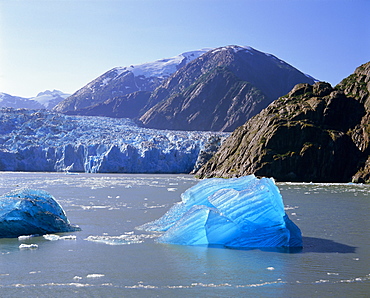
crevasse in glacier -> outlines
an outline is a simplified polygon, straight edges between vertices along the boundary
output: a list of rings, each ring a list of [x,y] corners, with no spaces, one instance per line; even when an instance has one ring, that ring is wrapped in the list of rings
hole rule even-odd
[[[69,116],[42,110],[8,109],[0,109],[0,171],[44,171],[48,172],[61,171],[99,173],[190,173],[198,161],[199,155],[208,143],[215,138],[225,139],[230,133],[157,130],[138,127],[131,119],[99,117]]]
[[[165,214],[160,218],[137,228],[149,231],[160,231],[164,232],[157,240],[163,243],[189,245],[219,245],[230,248],[297,247],[302,247],[302,238],[300,229],[293,223],[285,213],[282,197],[272,178],[257,178],[253,175],[237,178],[227,179],[217,178],[205,179],[182,194],[182,201],[176,204]]]
[[[1,196],[0,197],[0,238],[8,238],[17,237],[23,235],[41,235],[51,233],[79,231],[81,229],[77,226],[70,224],[63,209],[60,205],[48,192],[42,190],[22,189],[7,193]]]

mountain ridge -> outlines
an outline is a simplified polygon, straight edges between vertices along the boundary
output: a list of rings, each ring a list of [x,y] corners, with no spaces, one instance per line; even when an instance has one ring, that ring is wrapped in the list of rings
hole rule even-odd
[[[273,55],[261,52],[250,47],[228,46],[219,48],[188,52],[175,57],[187,57],[182,59],[159,59],[153,68],[157,74],[161,73],[158,68],[159,62],[165,65],[169,62],[173,73],[161,69],[166,76],[152,77],[151,86],[147,85],[148,81],[145,76],[141,76],[149,63],[136,66],[117,68],[112,69],[96,79],[56,106],[54,110],[68,114],[108,116],[117,117],[129,117],[139,121],[144,127],[162,129],[191,130],[232,131],[280,96],[287,93],[295,84],[304,82],[311,83],[315,81],[312,77],[301,72]],[[146,84],[138,86],[137,80],[141,80]],[[175,72],[174,65],[178,68]]]
[[[161,83],[180,67],[201,55],[210,49],[201,49],[199,50],[185,52],[174,57],[161,59],[154,61],[126,67],[116,67],[106,72],[78,90],[68,98],[55,107],[54,111],[64,113],[75,114],[77,110],[90,107],[119,96],[124,96],[131,93],[139,91],[152,91]]]

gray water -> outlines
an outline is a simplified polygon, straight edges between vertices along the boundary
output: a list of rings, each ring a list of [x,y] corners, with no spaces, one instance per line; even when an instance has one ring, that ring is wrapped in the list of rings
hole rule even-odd
[[[115,175],[91,174],[67,175],[60,173],[23,173],[1,172],[0,177],[0,194],[22,187],[47,190],[61,203],[71,223],[80,225],[82,231],[63,235],[75,235],[76,239],[50,241],[38,236],[21,242],[17,239],[0,239],[0,297],[147,297],[333,297],[368,297],[370,293],[370,252],[369,225],[370,186],[346,184],[302,184],[278,183],[288,215],[302,229],[304,246],[303,251],[293,252],[274,250],[239,250],[159,244],[154,241],[157,235],[135,230],[137,226],[160,217],[176,202],[180,200],[180,193],[198,182],[190,175]],[[37,249],[18,249],[22,243],[39,245]]]

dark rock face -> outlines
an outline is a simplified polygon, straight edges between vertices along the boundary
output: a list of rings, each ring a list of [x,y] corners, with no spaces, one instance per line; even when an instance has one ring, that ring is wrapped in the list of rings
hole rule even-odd
[[[140,119],[146,127],[163,129],[186,130],[230,131],[243,124],[249,118],[253,116],[260,110],[266,106],[266,96],[248,82],[242,81],[229,71],[222,68],[217,68],[203,76],[194,84],[187,88],[183,93],[175,94],[160,102],[142,116]]]
[[[343,80],[343,81],[335,87],[344,91],[344,93],[354,98],[364,106],[366,114],[350,133],[351,138],[358,148],[364,153],[363,158],[360,162],[360,167],[353,178],[354,182],[362,182],[370,183],[370,62],[366,63],[357,68],[353,74]]]
[[[69,111],[65,113],[71,115],[75,114],[89,116],[102,116],[118,118],[137,118],[141,113],[141,111],[147,103],[151,94],[150,92],[146,91],[138,91],[133,93],[127,94],[123,96],[113,98],[101,103],[81,109],[77,111]]]
[[[271,176],[280,181],[348,182],[352,180],[362,182],[369,181],[370,164],[369,157],[369,76],[370,62],[355,70],[355,74],[344,80],[336,88],[332,88],[329,83],[317,82],[312,86],[308,84],[300,84],[294,87],[287,95],[280,98],[260,113],[233,132],[210,161],[197,172],[198,177],[235,177],[250,174],[265,176]]]
[[[296,83],[313,83],[313,80],[289,65],[273,56],[263,53],[251,48],[233,46],[229,46],[210,51],[194,60],[178,71],[154,91],[147,106],[148,110],[140,119],[145,127],[165,129],[193,130],[231,131],[259,112],[280,96],[286,94]]]

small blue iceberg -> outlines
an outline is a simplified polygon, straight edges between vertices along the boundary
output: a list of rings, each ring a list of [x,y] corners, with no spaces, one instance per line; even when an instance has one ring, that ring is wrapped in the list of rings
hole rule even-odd
[[[140,230],[165,232],[156,240],[162,243],[186,245],[212,245],[230,248],[298,247],[302,247],[302,238],[300,229],[293,223],[285,213],[282,197],[272,178],[257,178],[253,175],[237,178],[227,179],[217,178],[205,179],[184,192],[181,196],[182,201],[176,204],[165,214],[161,218],[138,227]]]
[[[53,233],[79,231],[81,229],[77,226],[71,225],[63,209],[60,205],[48,192],[42,190],[22,189],[7,193],[1,196],[0,197],[0,238],[9,238],[18,237],[22,235],[41,235]]]

